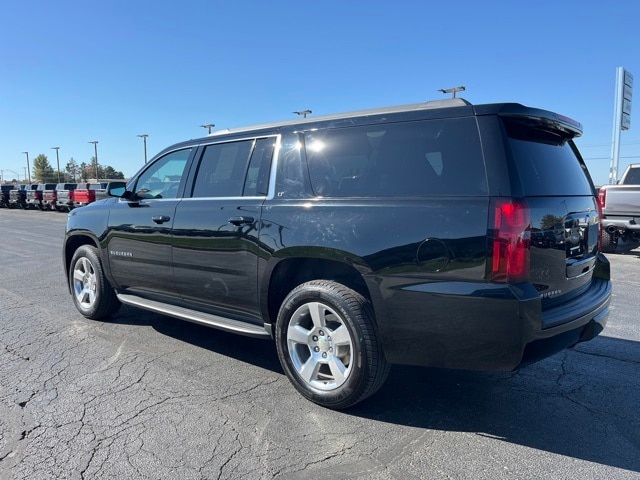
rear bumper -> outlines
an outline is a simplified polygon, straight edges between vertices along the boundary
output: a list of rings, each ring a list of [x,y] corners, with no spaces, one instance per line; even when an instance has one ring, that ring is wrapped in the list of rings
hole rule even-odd
[[[607,320],[612,288],[605,274],[603,278],[594,277],[589,288],[583,294],[567,303],[544,311],[537,291],[530,285],[501,286],[493,284],[474,284],[463,282],[444,282],[409,285],[387,291],[382,307],[374,301],[379,335],[388,361],[392,363],[459,369],[508,371],[516,369],[521,363],[530,363],[582,341],[590,340],[601,332]],[[553,319],[553,327],[543,328],[545,320]],[[608,274],[608,263],[599,268]]]
[[[614,229],[628,231],[632,231],[640,234],[640,212],[637,217],[630,216],[610,217],[606,217],[602,219],[602,223],[603,229]]]
[[[557,333],[549,337],[538,339],[526,345],[523,358],[519,366],[523,366],[538,361],[579,343],[593,339],[603,331],[609,314],[608,306],[597,315],[591,319],[585,324],[572,329]]]

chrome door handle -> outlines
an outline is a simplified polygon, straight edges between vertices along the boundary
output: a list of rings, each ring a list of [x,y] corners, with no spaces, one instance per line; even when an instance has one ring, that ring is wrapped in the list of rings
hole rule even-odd
[[[252,217],[244,216],[241,216],[237,217],[232,217],[228,219],[228,222],[236,226],[239,226],[245,224],[250,224],[254,222],[254,218]]]
[[[152,221],[157,224],[162,224],[169,221],[170,219],[170,217],[165,215],[158,215],[152,217]]]

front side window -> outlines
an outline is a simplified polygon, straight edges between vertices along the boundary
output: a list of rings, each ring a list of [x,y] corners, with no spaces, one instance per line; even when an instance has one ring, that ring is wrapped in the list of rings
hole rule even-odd
[[[313,190],[316,195],[330,197],[361,196],[365,197],[380,196],[487,195],[486,176],[477,126],[474,118],[455,118],[397,123],[306,132],[305,137],[305,147]]]
[[[191,149],[185,149],[170,153],[163,157],[157,160],[147,169],[142,173],[136,182],[134,192],[138,198],[151,199],[168,199],[177,197],[179,186],[184,174],[187,161],[191,153]]]

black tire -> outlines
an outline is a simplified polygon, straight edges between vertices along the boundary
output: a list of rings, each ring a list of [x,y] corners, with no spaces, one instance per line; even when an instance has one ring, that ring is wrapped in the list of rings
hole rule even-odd
[[[73,300],[78,311],[88,319],[101,319],[109,317],[119,309],[121,305],[117,298],[114,290],[105,277],[101,263],[96,248],[88,245],[83,245],[76,250],[71,261],[68,275],[68,279]]]
[[[279,311],[276,327],[276,343],[279,359],[286,374],[294,386],[304,397],[321,406],[333,409],[343,409],[358,403],[376,392],[386,380],[389,368],[374,328],[374,315],[369,301],[353,290],[336,282],[324,280],[314,280],[296,287],[285,299]]]
[[[615,253],[617,245],[617,238],[615,233],[611,233],[606,230],[602,230],[602,253]]]

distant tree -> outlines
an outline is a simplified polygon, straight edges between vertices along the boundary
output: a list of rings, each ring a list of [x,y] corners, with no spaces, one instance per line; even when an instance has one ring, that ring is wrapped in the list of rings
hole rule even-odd
[[[116,170],[108,165],[98,165],[98,177],[103,179],[108,178],[120,178],[124,179],[124,174]],[[85,180],[91,178],[96,178],[96,162],[95,157],[91,157],[91,163],[89,164],[84,163],[84,162],[80,164],[81,175]]]
[[[95,157],[91,157],[90,161],[88,164],[84,162],[81,163],[81,175],[84,180],[92,179],[96,179],[96,164]],[[100,169],[98,169],[98,178],[100,178]]]
[[[113,167],[109,166],[105,166],[103,171],[105,175],[101,178],[110,179],[124,179],[124,174],[120,171],[116,171]]]
[[[552,230],[556,224],[560,224],[564,223],[562,217],[557,217],[551,214],[547,214],[542,217],[541,221],[541,225],[542,229],[547,230]]]
[[[82,180],[86,182],[89,177],[86,176],[86,172],[88,171],[88,165],[84,162],[83,161],[80,165],[79,176],[77,181]]]
[[[77,164],[77,163],[72,156],[65,166],[65,171],[74,182],[78,182],[78,178],[81,174],[81,166]]]
[[[34,179],[38,182],[45,183],[57,182],[57,174],[49,163],[47,156],[43,154],[39,154],[33,161],[33,175]]]

